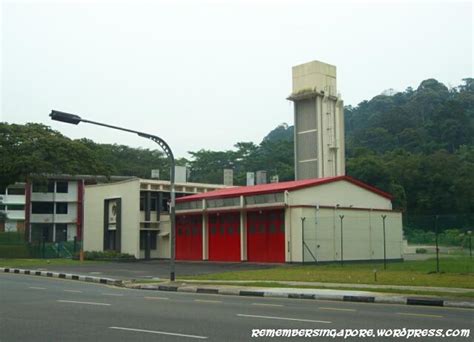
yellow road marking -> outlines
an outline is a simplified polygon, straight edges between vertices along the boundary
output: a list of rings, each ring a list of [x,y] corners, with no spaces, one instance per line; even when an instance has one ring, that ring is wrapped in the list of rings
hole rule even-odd
[[[165,297],[154,296],[152,297],[144,297],[145,299],[152,300],[169,300],[169,298]]]
[[[206,300],[196,299],[193,301],[197,302],[208,303],[222,303],[222,301],[214,300]]]
[[[414,316],[424,317],[439,318],[443,318],[443,316],[439,315],[424,314],[412,313],[397,313],[397,315],[401,315]]]
[[[338,308],[328,307],[319,307],[319,309],[324,310],[328,310],[341,311],[345,311],[352,312],[356,311],[358,310],[354,309]]]
[[[271,306],[278,307],[282,307],[285,305],[277,304],[261,303],[253,303],[250,305],[261,306]]]

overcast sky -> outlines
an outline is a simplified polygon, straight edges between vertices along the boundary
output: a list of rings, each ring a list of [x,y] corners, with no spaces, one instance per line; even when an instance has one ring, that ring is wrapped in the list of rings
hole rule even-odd
[[[1,10],[2,72],[0,121],[15,123],[37,122],[49,125],[72,138],[87,137],[99,142],[156,148],[153,144],[135,136],[85,124],[74,126],[50,121],[48,115],[52,108],[79,114],[86,118],[156,134],[168,141],[178,157],[202,148],[216,150],[230,149],[238,141],[260,142],[268,132],[282,122],[292,123],[292,104],[285,99],[291,91],[291,66],[317,59],[337,66],[338,88],[346,104],[355,105],[388,89],[404,90],[407,86],[417,87],[422,80],[433,77],[450,86],[460,85],[461,79],[473,76],[473,7],[471,1],[324,1],[270,0],[211,1],[77,0],[3,0]]]

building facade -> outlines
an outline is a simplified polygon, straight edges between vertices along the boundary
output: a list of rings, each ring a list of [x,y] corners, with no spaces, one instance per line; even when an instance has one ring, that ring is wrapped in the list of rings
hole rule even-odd
[[[402,226],[401,213],[393,210],[390,195],[347,176],[340,176],[225,189],[181,198],[177,202],[176,258],[180,260],[239,261],[280,263],[289,262],[319,262],[367,260],[382,260],[385,253],[386,259],[397,260],[402,259]]]
[[[97,251],[112,250],[133,255],[137,258],[143,259],[158,258],[170,258],[170,221],[169,216],[170,182],[162,180],[131,179],[123,181],[107,184],[86,185],[85,189],[84,206],[84,251]],[[222,185],[191,183],[176,183],[175,190],[177,199],[183,196],[211,191],[226,187]]]
[[[5,193],[0,194],[0,210],[5,216],[4,221],[0,223],[0,232],[18,232],[23,233],[25,230],[25,204],[26,200],[25,195],[25,183],[17,183],[7,187],[4,192]]]
[[[43,180],[31,181],[27,182],[25,188],[26,205],[25,210],[25,231],[28,242],[56,242],[73,241],[75,237],[80,241],[82,237],[83,217],[83,203],[84,185],[87,180],[80,177],[55,175],[47,177]]]
[[[319,61],[314,61],[295,66],[292,71],[293,85],[292,94],[287,98],[294,102],[295,180],[338,176],[345,175],[344,125],[343,102],[337,92],[336,67]]]

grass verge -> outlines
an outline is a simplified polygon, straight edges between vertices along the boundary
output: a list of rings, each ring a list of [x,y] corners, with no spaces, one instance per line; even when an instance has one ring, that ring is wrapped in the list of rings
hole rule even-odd
[[[20,258],[16,259],[4,258],[0,258],[0,267],[25,268],[38,268],[50,266],[69,266],[74,265],[95,264],[100,262],[98,261],[85,261],[81,262],[77,260],[67,259],[26,259]]]
[[[261,280],[270,281],[293,281],[360,284],[383,285],[428,286],[465,288],[474,289],[474,261],[468,257],[451,257],[440,260],[440,273],[435,273],[436,267],[436,260],[432,259],[421,261],[412,261],[397,263],[391,263],[387,265],[387,270],[383,270],[383,264],[347,264],[343,266],[333,264],[329,265],[285,265],[267,269],[227,272],[197,276],[181,277],[185,279],[206,280],[224,280],[257,281]],[[377,282],[374,276],[374,269],[377,269]]]

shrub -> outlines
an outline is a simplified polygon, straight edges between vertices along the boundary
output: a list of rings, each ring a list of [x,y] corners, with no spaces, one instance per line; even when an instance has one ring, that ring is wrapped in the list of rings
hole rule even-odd
[[[133,255],[125,253],[121,253],[116,251],[110,250],[106,251],[85,251],[84,254],[84,259],[87,260],[115,260],[132,261],[137,259],[133,256]],[[76,260],[79,256],[80,255],[76,252],[75,258]]]
[[[424,248],[417,248],[416,250],[416,254],[426,254],[427,252],[428,251]]]
[[[3,258],[28,258],[30,257],[30,253],[28,248],[26,244],[21,244],[23,245],[0,245],[0,257]]]

